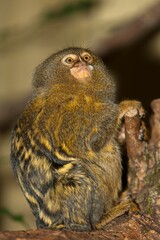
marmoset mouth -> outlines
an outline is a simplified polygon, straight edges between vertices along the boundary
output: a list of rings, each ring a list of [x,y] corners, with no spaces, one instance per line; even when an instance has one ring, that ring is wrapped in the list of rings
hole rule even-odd
[[[84,80],[90,78],[91,78],[92,74],[93,67],[92,65],[88,65],[79,63],[78,66],[74,67],[72,67],[70,71],[71,71],[71,75],[75,78],[79,80],[83,80],[84,78]]]

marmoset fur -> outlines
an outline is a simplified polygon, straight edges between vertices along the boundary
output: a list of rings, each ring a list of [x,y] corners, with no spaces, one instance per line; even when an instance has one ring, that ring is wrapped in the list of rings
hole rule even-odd
[[[41,228],[86,231],[102,228],[107,223],[113,219],[129,210],[132,205],[129,201],[124,203],[119,203],[119,195],[122,189],[122,172],[121,155],[117,138],[117,133],[121,120],[126,112],[131,108],[142,110],[141,104],[137,101],[127,101],[117,104],[115,100],[115,84],[104,64],[101,59],[89,50],[81,48],[67,48],[50,56],[36,68],[33,80],[33,93],[31,98],[20,117],[12,133],[11,146],[11,158],[13,169],[17,177],[26,198],[29,203],[36,220],[37,227]]]

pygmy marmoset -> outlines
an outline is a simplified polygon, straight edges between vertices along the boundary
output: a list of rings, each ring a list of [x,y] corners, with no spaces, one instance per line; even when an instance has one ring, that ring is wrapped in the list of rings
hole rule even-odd
[[[118,203],[121,190],[121,177],[122,173],[121,160],[121,156],[117,139],[117,133],[118,127],[125,113],[131,108],[142,110],[141,104],[137,101],[124,101],[119,104],[115,103],[115,85],[108,71],[102,61],[94,54],[90,50],[81,48],[68,48],[52,55],[39,65],[36,69],[33,80],[33,94],[24,111],[21,115],[13,131],[11,142],[11,158],[13,169],[17,177],[25,196],[29,203],[36,220],[37,228],[62,229],[68,229],[80,231],[98,229],[102,227],[111,220],[129,210],[130,207],[128,203]]]

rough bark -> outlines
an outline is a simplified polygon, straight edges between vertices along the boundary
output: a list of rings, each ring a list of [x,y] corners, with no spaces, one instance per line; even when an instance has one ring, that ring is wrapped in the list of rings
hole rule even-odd
[[[89,232],[73,232],[42,230],[14,231],[16,232],[8,231],[0,232],[0,239],[4,240],[41,239],[49,240],[68,239],[73,240],[77,239],[81,240],[85,239],[92,240],[99,240],[103,239],[114,240],[116,239],[121,240],[139,240],[150,239],[156,240],[160,239],[160,99],[157,99],[151,102],[151,107],[153,111],[150,121],[151,124],[150,139],[148,140],[142,138],[144,126],[143,121],[139,119],[138,110],[131,111],[126,114],[124,118],[125,135],[125,139],[128,158],[128,189],[134,198],[134,199],[139,205],[140,209],[140,213],[130,213],[122,216],[107,224],[104,230]]]

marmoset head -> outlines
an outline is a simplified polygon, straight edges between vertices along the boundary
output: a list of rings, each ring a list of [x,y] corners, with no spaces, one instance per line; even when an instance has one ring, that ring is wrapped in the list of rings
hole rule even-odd
[[[63,84],[67,85],[68,83],[71,88],[75,83],[79,87],[83,85],[91,86],[96,89],[101,91],[105,91],[106,87],[113,90],[114,88],[114,84],[111,78],[109,73],[101,59],[88,49],[80,48],[68,48],[53,54],[43,62],[37,67],[35,73],[33,83],[36,88],[40,88],[47,87],[51,88],[55,84]]]

